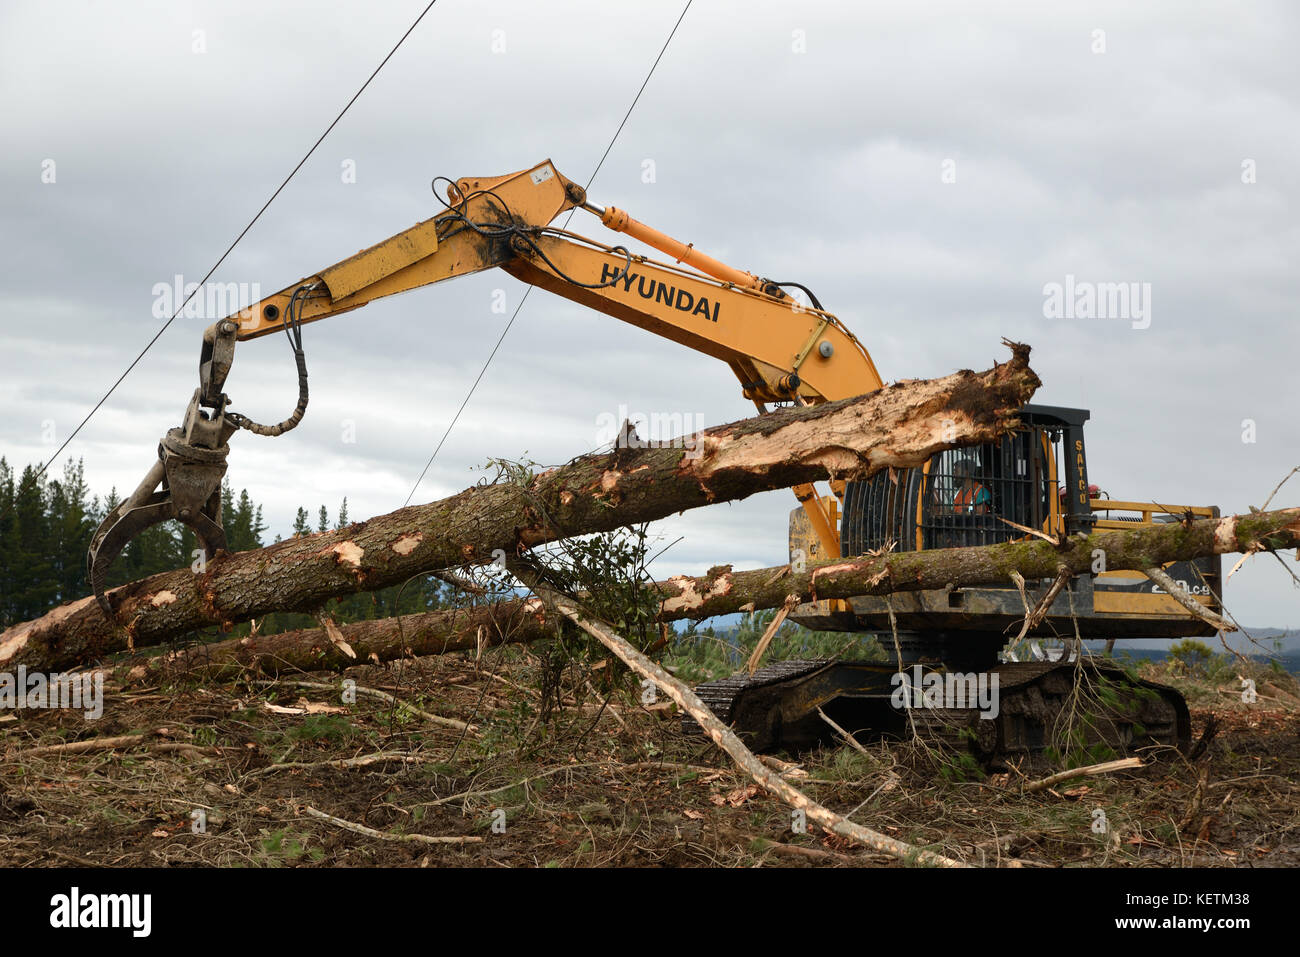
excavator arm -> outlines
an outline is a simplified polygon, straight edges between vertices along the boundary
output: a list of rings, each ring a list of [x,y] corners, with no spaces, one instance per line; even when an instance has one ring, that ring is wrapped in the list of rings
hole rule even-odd
[[[293,428],[306,410],[307,388],[300,329],[303,324],[352,311],[374,300],[498,266],[521,280],[726,362],[741,383],[743,394],[765,412],[770,401],[816,404],[876,390],[883,384],[866,349],[830,312],[800,304],[777,283],[734,268],[631,218],[622,210],[589,204],[584,189],[545,163],[497,178],[464,178],[448,185],[446,210],[213,324],[203,335],[199,382],[180,428],[171,430],[159,446],[159,459],[135,493],[108,515],[93,539],[88,559],[91,584],[107,614],[113,615],[102,588],[108,567],[133,536],[148,526],[174,517],[194,529],[207,556],[226,546],[220,526],[220,487],[230,435],[240,428],[273,436]],[[277,426],[262,426],[230,410],[223,390],[237,342],[278,332],[288,333],[299,366],[300,398],[293,415]],[[626,234],[673,258],[665,263],[549,225],[561,214],[576,207],[592,214],[613,231]],[[828,557],[840,554],[833,507],[811,485],[795,488]]]
[[[587,204],[584,189],[555,171],[549,160],[529,170],[496,179],[463,179],[450,186],[448,211],[366,249],[255,304],[228,320],[238,324],[235,340],[253,339],[280,330],[289,322],[289,306],[295,290],[312,289],[297,305],[297,322],[306,323],[354,310],[373,300],[498,266],[517,278],[727,362],[740,378],[747,397],[759,401],[790,401],[797,395],[811,404],[879,389],[882,383],[866,350],[832,314],[803,306],[774,283],[725,265],[630,218],[624,211]],[[663,263],[548,225],[562,213],[575,206],[594,213],[608,226],[679,258],[675,264]]]

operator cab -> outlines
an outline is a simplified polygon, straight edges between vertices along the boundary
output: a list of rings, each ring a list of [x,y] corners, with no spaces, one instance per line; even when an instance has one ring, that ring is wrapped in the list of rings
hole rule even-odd
[[[1057,493],[1058,478],[1067,474],[1067,463],[1062,460],[1065,447],[1077,448],[1080,457],[1073,464],[1082,472],[1082,426],[1090,414],[1085,410],[1026,405],[1021,414],[1021,426],[998,441],[940,452],[919,468],[886,470],[866,480],[846,482],[841,533],[842,554],[849,557],[890,546],[900,551],[989,545],[1027,537],[1025,532],[1010,523],[1056,535],[1062,524],[1062,502]]]

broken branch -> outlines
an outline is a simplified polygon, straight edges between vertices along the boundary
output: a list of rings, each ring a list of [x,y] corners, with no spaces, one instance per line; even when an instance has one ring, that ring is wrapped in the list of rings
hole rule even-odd
[[[356,833],[386,841],[433,844],[454,844],[483,843],[482,836],[431,836],[419,834],[397,834],[384,832],[330,815],[311,806],[305,804],[302,809],[305,813],[315,818]]]
[[[763,764],[728,727],[723,724],[690,688],[643,655],[605,623],[585,617],[571,600],[540,585],[528,569],[516,564],[511,571],[531,585],[548,604],[600,642],[637,674],[650,680],[697,721],[708,736],[763,788],[829,831],[902,860],[944,867],[965,867],[961,862],[892,838],[848,821],[809,798]]]
[[[1082,776],[1092,776],[1121,770],[1138,768],[1143,766],[1143,759],[1136,757],[1131,757],[1063,771],[1025,785],[1022,789],[1022,793],[1027,794],[1045,790],[1065,781]]]
[[[1152,566],[1143,570],[1144,574],[1159,585],[1166,593],[1191,613],[1218,630],[1227,632],[1236,631],[1236,626],[1214,613],[1192,597],[1161,568]]]

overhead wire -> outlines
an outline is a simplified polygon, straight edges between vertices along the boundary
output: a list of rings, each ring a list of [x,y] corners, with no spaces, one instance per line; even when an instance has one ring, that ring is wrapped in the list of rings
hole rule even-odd
[[[176,319],[194,296],[206,283],[307,161],[411,34],[435,5],[438,0],[430,0],[406,31],[324,131],[205,275],[166,321],[48,460],[42,465],[37,474],[38,479],[67,447]]]

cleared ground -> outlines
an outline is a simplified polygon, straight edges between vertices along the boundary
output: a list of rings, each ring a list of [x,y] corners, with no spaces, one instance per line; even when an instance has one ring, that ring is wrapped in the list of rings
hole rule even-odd
[[[803,833],[788,808],[764,794],[703,739],[682,735],[678,715],[667,705],[642,706],[638,688],[605,697],[599,669],[577,682],[543,681],[541,660],[517,647],[481,661],[452,656],[355,669],[346,677],[397,698],[397,705],[362,693],[348,705],[335,690],[243,681],[107,690],[104,717],[88,723],[77,713],[20,710],[0,715],[0,859],[10,866],[903,866],[810,826]],[[1212,718],[1218,729],[1197,761],[1170,754],[1136,771],[1078,779],[1039,793],[1021,794],[1022,778],[962,774],[960,763],[921,742],[864,741],[866,755],[838,742],[792,757],[791,783],[856,822],[971,863],[992,866],[1300,866],[1300,699],[1295,678],[1257,669],[1258,701],[1244,704],[1237,676],[1215,682],[1147,668],[1144,675],[1178,684],[1188,695],[1198,738]],[[439,844],[365,836],[313,815],[307,808],[399,838],[405,835],[481,838],[474,842]],[[34,748],[141,733],[107,750],[36,752]],[[541,686],[569,688],[543,722]],[[477,726],[466,733],[433,718],[457,719]],[[300,678],[339,685],[338,675]]]

